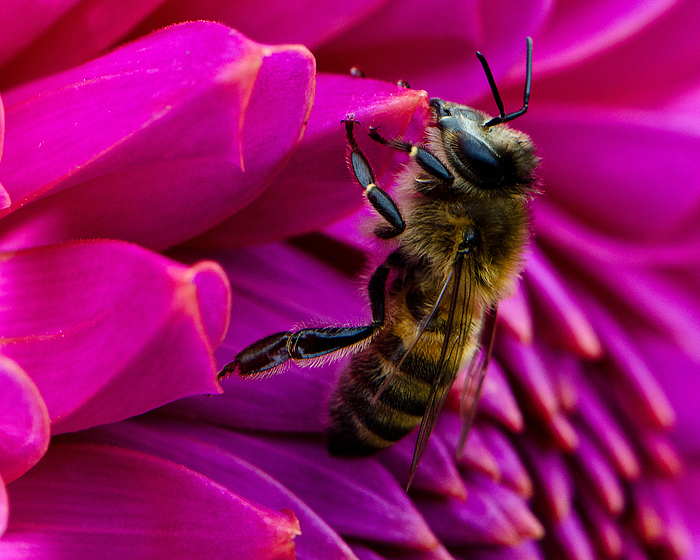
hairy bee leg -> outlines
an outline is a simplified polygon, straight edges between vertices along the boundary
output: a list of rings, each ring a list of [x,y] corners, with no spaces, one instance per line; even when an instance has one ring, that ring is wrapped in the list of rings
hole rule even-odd
[[[370,338],[383,327],[385,319],[385,286],[390,268],[386,263],[376,269],[369,282],[368,289],[372,312],[372,323],[364,326],[307,328],[293,331],[275,333],[255,342],[237,354],[234,360],[225,366],[218,375],[219,380],[235,372],[244,377],[260,374],[281,365],[290,359],[295,360],[313,359],[356,345]]]
[[[287,341],[292,332],[280,332],[268,336],[255,342],[237,354],[234,360],[224,366],[218,374],[218,380],[221,380],[234,372],[238,371],[239,375],[246,376],[261,373],[280,365],[287,361],[290,357],[287,347]]]
[[[377,185],[372,169],[367,159],[359,147],[354,136],[354,125],[359,124],[354,117],[350,116],[342,121],[345,125],[348,142],[351,149],[350,156],[350,164],[355,177],[364,190],[365,195],[374,208],[389,224],[391,228],[382,228],[375,232],[379,237],[386,239],[398,236],[405,230],[405,223],[395,203],[387,193]]]
[[[451,184],[454,179],[453,175],[441,161],[424,147],[401,139],[395,139],[389,140],[381,136],[377,131],[378,127],[369,127],[369,137],[376,142],[391,148],[407,153],[421,168],[444,184]]]

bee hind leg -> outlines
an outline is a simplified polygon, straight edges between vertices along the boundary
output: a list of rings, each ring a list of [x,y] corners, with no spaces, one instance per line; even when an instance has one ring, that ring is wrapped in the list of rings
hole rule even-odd
[[[361,344],[369,340],[383,327],[385,318],[385,286],[389,271],[389,265],[385,263],[377,268],[369,281],[368,288],[373,320],[371,324],[359,326],[336,326],[311,328],[275,333],[257,341],[244,349],[236,355],[235,359],[222,368],[218,375],[220,380],[235,372],[244,377],[255,376],[268,372],[290,360],[304,360],[317,358]]]

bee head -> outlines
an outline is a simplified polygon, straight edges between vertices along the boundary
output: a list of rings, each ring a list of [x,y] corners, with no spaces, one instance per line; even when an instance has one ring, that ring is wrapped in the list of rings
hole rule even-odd
[[[486,59],[480,52],[476,53],[483,67],[499,111],[499,116],[492,118],[481,112],[463,105],[449,103],[437,98],[429,100],[435,125],[439,131],[439,142],[443,147],[446,156],[456,171],[471,183],[481,188],[511,194],[525,193],[531,190],[534,169],[537,163],[532,143],[527,135],[511,129],[504,124],[525,114],[529,103],[532,69],[532,40],[528,36],[526,78],[522,108],[506,115],[503,103]]]
[[[471,184],[479,188],[508,195],[525,193],[531,190],[534,169],[537,163],[533,145],[528,136],[507,126],[501,122],[490,124],[494,120],[484,113],[466,106],[433,98],[429,102],[432,109],[434,122],[438,132],[439,143],[444,151],[444,155],[454,170]]]

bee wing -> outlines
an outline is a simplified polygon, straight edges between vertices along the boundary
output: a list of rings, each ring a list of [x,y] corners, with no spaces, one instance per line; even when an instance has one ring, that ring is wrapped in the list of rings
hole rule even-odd
[[[460,415],[462,420],[459,443],[457,449],[457,456],[461,457],[470,430],[474,420],[479,399],[488,364],[490,360],[495,336],[497,313],[497,304],[494,304],[488,311],[482,319],[482,325],[480,333],[479,349],[473,355],[469,364],[460,399]]]
[[[438,303],[441,299],[449,282],[454,279],[454,288],[451,295],[444,339],[436,370],[436,375],[429,394],[426,411],[421,422],[406,489],[410,486],[411,482],[437,420],[438,415],[445,401],[456,376],[462,357],[462,351],[467,339],[474,312],[474,296],[472,288],[472,273],[468,255],[460,253],[457,257],[451,274],[441,292]],[[468,269],[465,274],[464,267],[465,261]],[[417,339],[421,337],[422,331],[418,334]]]

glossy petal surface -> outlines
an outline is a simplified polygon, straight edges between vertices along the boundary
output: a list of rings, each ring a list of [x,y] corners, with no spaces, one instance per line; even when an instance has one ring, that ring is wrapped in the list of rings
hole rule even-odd
[[[103,446],[81,445],[55,445],[39,466],[8,488],[13,507],[7,532],[0,543],[3,559],[25,558],[27,550],[46,557],[63,558],[71,555],[107,558],[145,558],[165,554],[170,558],[208,558],[221,554],[242,559],[275,558],[294,559],[293,537],[299,532],[297,519],[288,511],[278,512],[246,500],[202,475],[174,463],[140,453]]]

